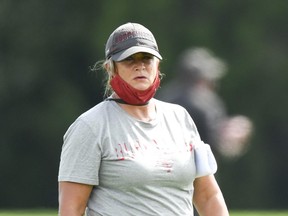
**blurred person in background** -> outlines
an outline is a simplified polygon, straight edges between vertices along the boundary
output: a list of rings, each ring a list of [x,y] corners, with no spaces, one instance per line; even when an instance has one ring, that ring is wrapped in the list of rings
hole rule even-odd
[[[83,215],[85,211],[88,216],[110,215],[129,216],[142,216],[155,215],[176,216],[193,216],[193,202],[201,215],[210,216],[225,216],[229,215],[222,193],[214,176],[218,166],[209,145],[203,143],[192,119],[184,108],[178,105],[164,102],[153,98],[160,84],[160,76],[159,65],[162,58],[153,34],[145,27],[136,23],[127,23],[117,28],[108,39],[105,50],[105,60],[97,63],[95,67],[101,66],[107,75],[106,92],[107,98],[102,102],[81,115],[69,128],[64,136],[64,143],[62,149],[58,178],[59,184],[59,216],[78,216]]]
[[[251,120],[247,117],[242,115],[228,116],[226,110],[224,102],[217,93],[217,89],[220,80],[225,74],[227,70],[227,66],[224,61],[214,55],[209,49],[201,47],[194,47],[186,50],[180,55],[177,63],[175,72],[176,78],[159,90],[156,97],[164,101],[175,103],[181,105],[186,108],[189,113],[192,117],[203,141],[210,144],[213,149],[222,156],[228,159],[237,158],[243,155],[246,151],[249,145],[249,139],[251,135],[253,126]]]

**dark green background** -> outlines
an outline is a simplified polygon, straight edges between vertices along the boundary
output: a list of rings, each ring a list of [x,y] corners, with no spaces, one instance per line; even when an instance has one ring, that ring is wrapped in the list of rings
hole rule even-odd
[[[219,160],[220,167],[217,177],[227,201],[229,208],[275,209],[287,208],[288,174],[287,169],[288,159],[287,155],[288,125],[288,102],[287,98],[288,86],[287,62],[288,46],[287,42],[288,34],[288,1],[284,0],[267,1],[251,0],[219,0],[215,1],[195,0],[148,0],[144,1],[126,0],[48,0],[0,0],[0,171],[0,208],[57,207],[57,174],[63,135],[68,127],[77,116],[102,100],[103,91],[102,82],[102,73],[92,73],[89,69],[96,61],[104,58],[104,45],[111,32],[118,26],[129,21],[142,23],[154,33],[164,60],[161,66],[161,71],[166,74],[163,84],[173,78],[176,60],[181,51],[190,46],[203,46],[212,50],[227,62],[229,69],[227,76],[222,80],[220,92],[226,103],[230,114],[245,114],[253,120],[255,128],[250,149],[247,154],[237,160]]]

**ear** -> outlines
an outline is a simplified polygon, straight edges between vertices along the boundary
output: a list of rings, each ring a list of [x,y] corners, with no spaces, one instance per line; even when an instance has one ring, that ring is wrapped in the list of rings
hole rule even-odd
[[[109,64],[107,62],[104,66],[104,67],[107,73],[108,71],[108,74],[111,70],[111,68]]]
[[[159,74],[160,72],[160,60],[157,59],[156,63],[156,67],[157,67]]]
[[[107,62],[104,66],[104,67],[106,71],[110,77],[114,77],[113,76],[117,71],[116,64],[115,66],[114,62]]]

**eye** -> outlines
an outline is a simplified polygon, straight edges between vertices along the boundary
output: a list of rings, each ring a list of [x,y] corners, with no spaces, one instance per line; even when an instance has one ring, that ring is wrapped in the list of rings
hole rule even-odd
[[[126,58],[121,61],[133,61],[134,60],[133,56],[130,56]]]
[[[128,57],[121,61],[131,62],[137,60],[148,61],[153,59],[155,57],[151,54],[147,53],[139,53],[132,55]]]
[[[143,55],[143,59],[148,60],[152,59],[155,57],[153,55],[146,53]]]

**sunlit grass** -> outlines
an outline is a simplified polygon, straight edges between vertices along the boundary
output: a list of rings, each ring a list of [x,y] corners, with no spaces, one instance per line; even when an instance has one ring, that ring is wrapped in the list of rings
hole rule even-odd
[[[231,216],[288,216],[288,211],[232,211],[230,215]]]
[[[58,215],[57,210],[48,210],[44,209],[46,210],[3,210],[1,211],[0,209],[0,216],[56,216]]]

